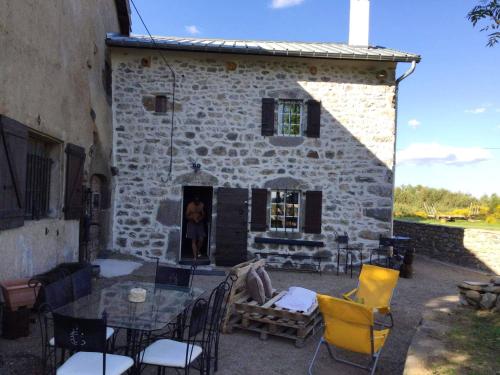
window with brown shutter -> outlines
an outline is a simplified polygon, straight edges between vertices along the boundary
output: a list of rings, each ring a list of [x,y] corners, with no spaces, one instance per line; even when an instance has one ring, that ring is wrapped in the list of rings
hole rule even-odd
[[[320,136],[320,132],[321,102],[313,100],[309,100],[307,103],[307,125],[306,134],[308,137],[319,138]]]
[[[322,211],[322,191],[306,191],[305,212],[305,219],[304,232],[307,233],[313,233],[317,234],[321,233]]]
[[[66,178],[65,201],[64,213],[66,220],[79,220],[83,211],[83,176],[85,156],[85,150],[81,147],[71,144],[67,144],[65,151],[67,155]]]
[[[28,131],[27,127],[16,121],[5,116],[0,115],[0,230],[14,228],[23,226],[24,222],[26,173],[26,164]]]
[[[252,189],[252,195],[251,218],[251,231],[266,231],[267,227],[267,204],[268,194],[266,189]]]
[[[271,98],[262,98],[262,112],[261,131],[261,135],[266,136],[274,136],[275,107],[275,100]]]

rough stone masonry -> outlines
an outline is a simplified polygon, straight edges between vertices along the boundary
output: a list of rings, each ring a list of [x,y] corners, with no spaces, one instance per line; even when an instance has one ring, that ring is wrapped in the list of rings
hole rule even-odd
[[[268,188],[281,188],[322,191],[322,234],[293,233],[293,238],[324,241],[323,248],[254,243],[255,234],[248,229],[248,252],[268,250],[281,253],[322,254],[330,259],[324,263],[327,269],[336,265],[335,233],[348,232],[352,244],[366,249],[376,247],[379,234],[388,234],[391,228],[395,131],[395,62],[349,61],[303,58],[251,56],[185,52],[167,52],[167,60],[177,74],[174,135],[171,143],[172,75],[155,50],[112,48],[113,88],[113,157],[118,173],[114,178],[113,219],[113,249],[145,258],[158,257],[167,262],[176,262],[179,258],[183,185],[214,186],[213,223],[217,220],[217,187]],[[261,98],[321,100],[321,138],[269,136],[261,136]],[[155,113],[155,95],[167,95],[169,105],[166,113]],[[194,161],[202,166],[196,174],[191,167]],[[385,70],[387,78],[380,80],[376,73]],[[172,173],[169,178],[170,151],[173,155]],[[216,239],[211,241],[212,256],[217,247]],[[291,261],[295,267],[302,261]]]

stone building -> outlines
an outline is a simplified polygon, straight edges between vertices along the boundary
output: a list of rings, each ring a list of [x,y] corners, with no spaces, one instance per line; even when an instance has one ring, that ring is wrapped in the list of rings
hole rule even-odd
[[[128,35],[130,28],[128,0],[83,1],[79,0],[45,0],[41,1],[0,1],[0,274],[0,280],[23,277],[46,271],[61,262],[74,261],[106,243],[109,232],[109,200],[106,186],[111,179],[110,170],[111,144],[111,71],[105,41],[107,31]],[[86,224],[92,221],[92,227],[81,223],[83,210],[87,215]]]
[[[205,205],[207,237],[203,244],[202,255],[209,261],[221,265],[235,264],[259,253],[281,266],[307,268],[312,266],[315,255],[322,255],[324,268],[336,266],[336,234],[348,233],[352,244],[362,248],[376,246],[379,235],[391,232],[397,95],[396,63],[401,62],[412,63],[412,70],[420,56],[379,47],[363,47],[344,44],[242,41],[154,37],[108,35],[107,42],[111,52],[113,76],[113,162],[118,174],[114,178],[112,248],[148,259],[156,257],[171,263],[189,261],[192,257],[191,242],[186,237],[186,206],[197,194]]]

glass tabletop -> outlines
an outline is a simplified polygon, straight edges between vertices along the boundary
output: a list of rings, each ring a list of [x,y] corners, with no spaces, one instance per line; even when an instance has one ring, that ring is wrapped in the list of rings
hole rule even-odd
[[[110,287],[95,291],[88,295],[55,310],[59,314],[81,318],[101,318],[104,311],[106,311],[108,327],[125,328],[146,331],[150,331],[162,329],[170,322],[174,321],[179,314],[195,299],[205,291],[199,288],[190,288],[176,287],[145,282],[127,281],[115,284]],[[129,291],[133,288],[144,288],[147,292],[145,302],[137,303],[128,301]]]

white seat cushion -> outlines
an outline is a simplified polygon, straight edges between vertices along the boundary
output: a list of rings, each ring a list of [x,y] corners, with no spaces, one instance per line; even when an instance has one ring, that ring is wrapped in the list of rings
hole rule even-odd
[[[114,329],[110,327],[106,327],[106,339],[109,339],[114,333]],[[49,344],[50,346],[54,346],[55,340],[53,336],[49,341]]]
[[[56,374],[59,375],[95,375],[102,374],[103,366],[103,354],[94,352],[78,352],[70,357],[62,366],[58,368]],[[132,358],[120,355],[106,354],[106,375],[120,375],[129,369],[134,363]]]
[[[155,342],[146,348],[140,355],[141,362],[147,364],[169,367],[183,368],[185,367],[187,344],[185,343],[167,339],[163,339]],[[189,364],[195,360],[202,352],[202,348],[196,345],[190,345],[189,351],[192,352],[191,357],[187,364]]]

